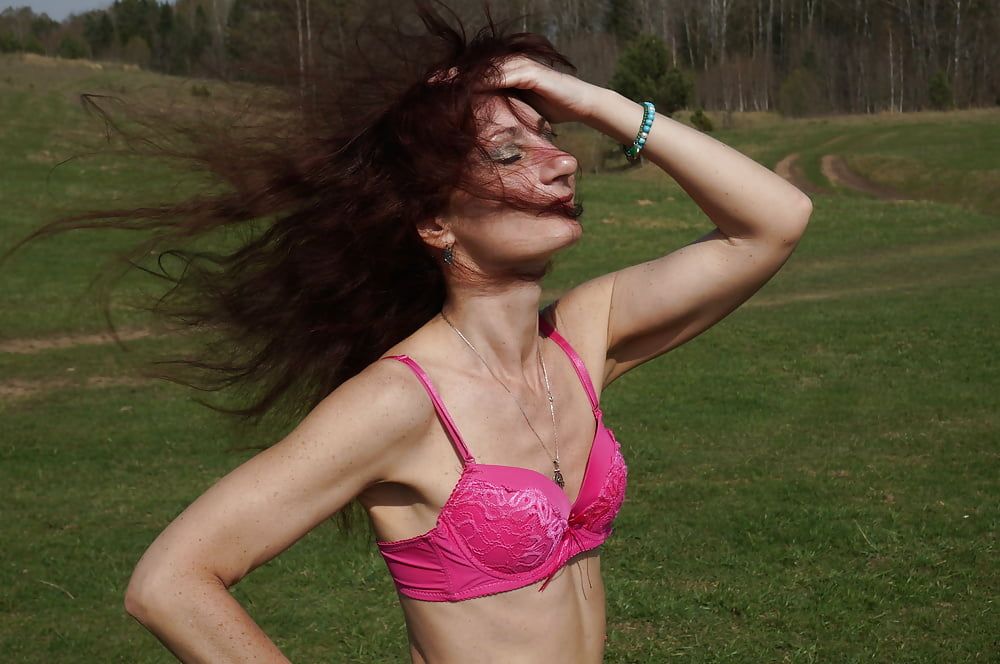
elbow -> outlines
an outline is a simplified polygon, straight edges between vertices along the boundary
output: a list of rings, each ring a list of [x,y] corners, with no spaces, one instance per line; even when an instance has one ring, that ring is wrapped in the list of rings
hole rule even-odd
[[[146,607],[136,592],[130,590],[126,592],[123,604],[125,612],[138,621],[143,624],[147,624],[148,620],[148,615]]]
[[[813,206],[812,199],[807,195],[803,193],[800,205],[800,215],[803,232],[813,212]]]
[[[158,568],[151,568],[140,563],[133,572],[124,595],[124,608],[127,613],[144,625],[148,625],[159,616],[169,613],[171,609],[172,599],[180,595],[178,579]]]
[[[124,608],[125,612],[142,623],[147,623],[156,604],[157,592],[153,590],[152,584],[146,576],[138,567],[133,573],[130,579],[124,595]]]
[[[813,210],[813,205],[811,200],[807,195],[803,194],[801,200],[794,206],[789,207],[793,211],[789,216],[789,220],[780,232],[779,239],[782,244],[790,248],[794,248],[804,235]]]
[[[161,562],[155,563],[140,561],[132,574],[124,594],[123,603],[125,612],[147,627],[168,620],[173,620],[177,616],[190,611],[190,603],[200,590],[209,587],[228,588],[218,576],[207,573],[197,573],[194,568],[179,568],[171,562]]]
[[[141,600],[133,593],[126,593],[123,605],[126,613],[141,624],[147,626],[151,623],[150,616],[145,605],[141,603]]]

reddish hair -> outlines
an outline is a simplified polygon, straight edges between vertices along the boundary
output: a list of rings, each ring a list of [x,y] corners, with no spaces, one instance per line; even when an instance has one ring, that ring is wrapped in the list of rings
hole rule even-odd
[[[198,355],[157,361],[147,374],[210,392],[232,387],[245,393],[242,406],[228,408],[198,400],[210,408],[254,421],[273,411],[300,416],[440,311],[446,293],[440,258],[416,234],[416,222],[442,213],[456,188],[524,210],[578,217],[581,208],[538,198],[519,198],[498,187],[497,171],[472,167],[484,150],[476,108],[478,83],[497,80],[501,59],[521,54],[552,66],[574,67],[542,35],[510,31],[514,21],[496,22],[485,7],[485,25],[470,38],[454,12],[447,21],[428,1],[414,2],[423,31],[412,34],[391,15],[388,26],[369,17],[355,38],[355,50],[330,57],[302,87],[295,76],[252,114],[254,125],[129,112],[128,123],[117,120],[107,97],[83,95],[84,104],[101,115],[110,133],[124,139],[130,151],[181,160],[210,176],[211,191],[184,200],[138,208],[91,211],[46,223],[5,253],[4,259],[29,240],[73,229],[110,228],[148,231],[143,240],[121,256],[127,264],[167,280],[171,288],[147,308],[187,328],[213,333]],[[246,238],[231,251],[210,251],[193,243],[233,229]],[[502,274],[502,278],[538,280],[551,268],[551,261],[540,274]],[[455,67],[458,73],[448,80],[428,82],[429,77]],[[157,257],[155,269],[139,264],[150,255]]]

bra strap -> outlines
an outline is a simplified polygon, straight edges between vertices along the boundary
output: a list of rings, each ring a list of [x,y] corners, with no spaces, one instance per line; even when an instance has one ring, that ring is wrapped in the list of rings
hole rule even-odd
[[[382,357],[382,359],[395,359],[409,366],[416,375],[428,393],[437,412],[456,449],[463,461],[463,465],[475,461],[463,440],[454,422],[429,378],[416,361],[404,354]]]
[[[553,327],[549,323],[544,317],[541,311],[539,313],[539,323],[541,332],[552,339],[556,344],[560,346],[571,361],[576,372],[591,402],[593,410],[596,412],[600,411],[599,404],[593,384],[585,365],[582,360],[566,339]]]

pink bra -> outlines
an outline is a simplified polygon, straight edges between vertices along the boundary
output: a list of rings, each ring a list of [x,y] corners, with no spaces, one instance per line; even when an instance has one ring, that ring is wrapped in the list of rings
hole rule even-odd
[[[601,545],[613,532],[612,524],[624,500],[628,471],[618,442],[605,423],[586,367],[567,341],[539,315],[542,334],[553,339],[569,357],[589,397],[597,423],[579,495],[573,503],[551,477],[529,468],[479,463],[474,460],[428,376],[413,359],[405,355],[386,356],[409,365],[424,386],[463,463],[463,472],[430,531],[408,539],[376,542],[399,592],[407,597],[431,601],[457,601],[508,591],[546,579],[538,591],[542,591],[571,557]]]

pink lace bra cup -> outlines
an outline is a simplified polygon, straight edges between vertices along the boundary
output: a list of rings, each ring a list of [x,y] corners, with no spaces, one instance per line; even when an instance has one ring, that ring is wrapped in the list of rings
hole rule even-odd
[[[462,474],[438,516],[435,527],[421,535],[397,541],[377,541],[377,545],[399,592],[407,597],[431,601],[459,601],[528,586],[544,578],[540,592],[571,557],[601,545],[613,532],[612,524],[624,500],[628,471],[618,442],[604,422],[594,388],[582,360],[563,337],[540,316],[541,334],[552,338],[569,357],[589,397],[597,423],[579,494],[573,504],[552,478],[533,469],[475,462],[428,376],[413,359],[405,355],[386,356],[408,364],[424,386],[463,463]]]

